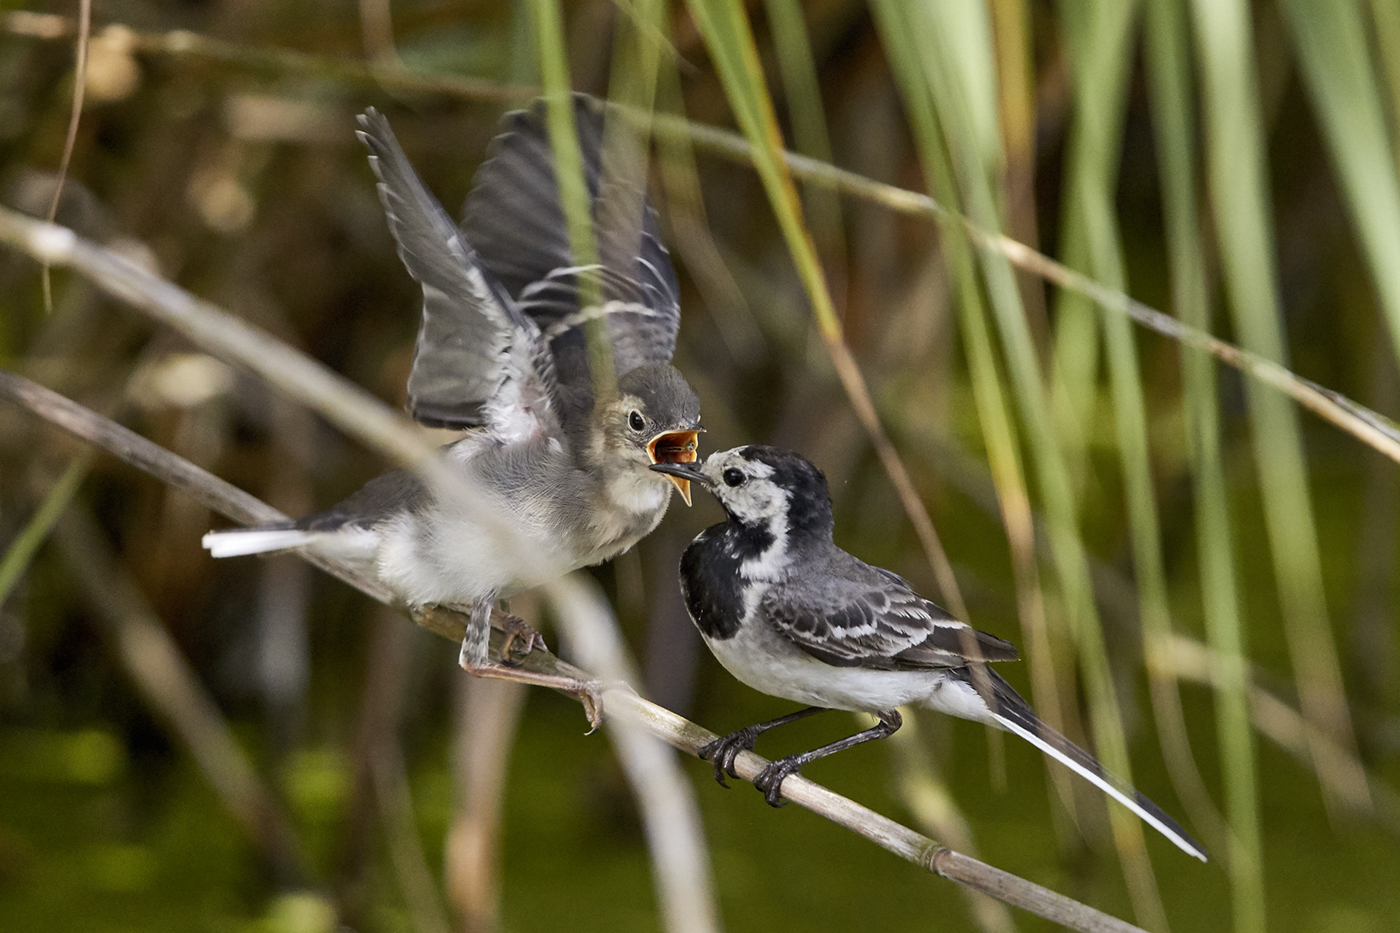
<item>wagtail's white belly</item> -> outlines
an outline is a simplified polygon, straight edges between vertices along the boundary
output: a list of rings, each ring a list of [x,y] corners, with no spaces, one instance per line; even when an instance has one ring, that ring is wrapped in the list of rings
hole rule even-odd
[[[750,617],[733,637],[726,639],[705,637],[706,644],[724,667],[740,681],[761,692],[813,706],[864,712],[893,709],[907,705],[920,705],[966,719],[981,721],[987,719],[987,705],[965,684],[939,671],[887,671],[828,665],[800,649],[770,627]]]

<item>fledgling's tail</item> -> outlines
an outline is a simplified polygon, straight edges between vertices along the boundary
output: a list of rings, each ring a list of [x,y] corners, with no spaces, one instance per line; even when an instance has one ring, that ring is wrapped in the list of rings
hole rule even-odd
[[[1158,806],[1125,781],[1107,770],[1096,758],[1045,723],[1025,700],[1003,679],[990,669],[986,669],[995,707],[991,713],[996,725],[1019,736],[1073,770],[1118,801],[1166,837],[1186,853],[1203,861],[1209,861],[1204,849]],[[973,675],[969,672],[966,679],[975,685]]]
[[[219,531],[207,533],[202,540],[202,546],[209,551],[214,558],[234,557],[293,549],[310,543],[316,533],[294,527],[291,523]]]

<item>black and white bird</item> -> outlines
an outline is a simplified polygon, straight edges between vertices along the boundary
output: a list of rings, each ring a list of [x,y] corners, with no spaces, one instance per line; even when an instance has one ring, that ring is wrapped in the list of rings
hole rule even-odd
[[[1108,793],[1190,855],[1206,860],[1204,850],[1154,803],[1108,771],[1094,757],[1045,724],[1025,700],[985,663],[1018,659],[1013,644],[972,628],[917,594],[906,580],[889,571],[869,565],[834,545],[832,509],[825,476],[798,454],[766,446],[747,446],[711,454],[702,464],[658,464],[651,469],[706,485],[724,508],[728,519],[701,532],[682,556],[679,578],[687,609],[711,651],[731,675],[760,692],[807,704],[807,709],[730,733],[700,750],[702,758],[713,758],[716,780],[723,785],[739,752],[752,749],[757,736],[775,727],[829,709],[874,713],[880,720],[874,727],[831,744],[774,761],[753,780],[770,804],[779,807],[782,781],[812,760],[894,733],[903,722],[897,707],[915,705],[993,726],[1018,735]]]
[[[488,660],[489,618],[495,601],[622,553],[658,526],[674,488],[689,502],[689,483],[651,472],[653,462],[693,462],[699,425],[699,399],[670,361],[679,325],[678,285],[639,171],[604,166],[602,111],[597,102],[578,96],[574,107],[600,262],[583,268],[573,263],[541,101],[530,111],[509,113],[474,181],[460,230],[419,179],[383,116],[371,108],[358,119],[387,219],[404,265],[423,290],[422,316],[408,388],[408,410],[419,423],[467,431],[438,455],[489,510],[494,528],[438,493],[413,471],[399,470],[377,478],[334,508],[293,522],[209,533],[202,542],[215,558],[303,548],[350,562],[376,577],[412,610],[438,603],[461,608],[472,614],[461,652],[462,666],[473,672],[568,687]],[[600,317],[610,338],[617,391],[596,398],[583,323]],[[514,618],[507,636],[539,645],[538,636]],[[580,308],[587,284],[602,303]]]

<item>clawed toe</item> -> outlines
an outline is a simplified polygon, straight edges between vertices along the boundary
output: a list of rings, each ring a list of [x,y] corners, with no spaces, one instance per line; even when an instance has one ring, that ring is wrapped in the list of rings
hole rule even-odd
[[[504,663],[514,664],[535,650],[548,651],[547,647],[542,635],[517,616],[510,615],[505,618],[503,625],[505,636],[500,654]]]
[[[752,784],[764,794],[766,802],[771,806],[777,808],[784,807],[787,802],[781,799],[781,788],[784,781],[789,776],[800,773],[800,765],[788,759],[782,759],[772,763],[756,776]]]
[[[723,787],[730,786],[723,776],[739,777],[734,768],[734,760],[743,751],[753,751],[753,742],[758,734],[746,727],[740,730],[721,737],[700,749],[700,757],[707,760],[714,757],[714,779]]]
[[[703,760],[713,759],[715,780],[723,787],[730,787],[724,777],[726,773],[732,777],[738,778],[735,768],[735,761],[739,752],[752,750],[756,736],[747,729],[743,729],[717,739],[699,749],[699,757]]]
[[[722,737],[700,748],[698,755],[703,760],[713,760],[713,771],[716,782],[723,787],[728,788],[729,786],[725,778],[725,769],[723,764],[727,747],[726,742],[729,737]]]

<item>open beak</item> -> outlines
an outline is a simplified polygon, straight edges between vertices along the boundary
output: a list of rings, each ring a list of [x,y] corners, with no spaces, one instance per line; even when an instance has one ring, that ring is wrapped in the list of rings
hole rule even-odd
[[[698,430],[686,430],[659,434],[648,443],[647,452],[652,464],[652,469],[666,474],[679,491],[687,505],[691,506],[690,480],[694,479],[703,481],[704,477],[696,468],[683,466],[696,463]]]

